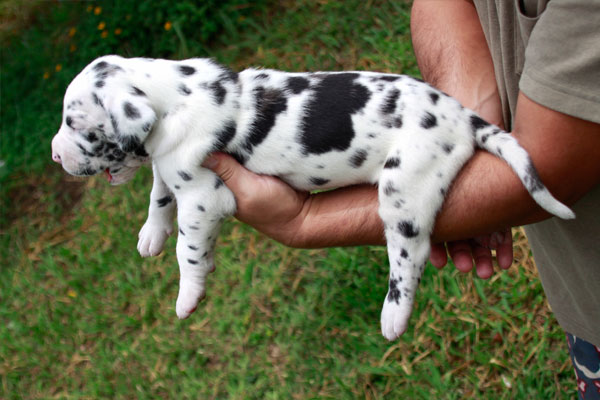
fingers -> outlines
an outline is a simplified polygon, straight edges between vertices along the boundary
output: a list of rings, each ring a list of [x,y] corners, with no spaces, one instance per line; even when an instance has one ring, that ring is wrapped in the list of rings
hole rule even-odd
[[[432,244],[431,247],[430,261],[432,265],[439,269],[443,268],[447,262],[447,256],[445,244]]]
[[[494,274],[492,247],[496,247],[496,253],[495,257],[498,265],[501,269],[508,269],[512,264],[513,259],[512,236],[510,229],[504,231],[482,236],[468,241],[457,241],[447,243],[448,252],[456,267],[460,271],[464,273],[471,271],[474,265],[478,277],[485,279],[489,278]],[[431,260],[432,264],[439,268],[445,264],[445,252],[442,244],[432,245]]]
[[[471,247],[468,241],[455,241],[447,243],[448,252],[456,267],[460,272],[466,273],[472,270],[473,266],[473,259],[471,253]]]
[[[474,242],[471,242],[471,249],[475,265],[476,273],[479,277],[483,279],[487,279],[492,276],[494,271],[493,266],[493,260],[491,250],[488,248],[481,246]]]
[[[513,261],[513,257],[512,234],[510,229],[504,232],[504,237],[501,243],[499,243],[496,249],[496,257],[498,265],[503,269],[507,269],[511,267]]]

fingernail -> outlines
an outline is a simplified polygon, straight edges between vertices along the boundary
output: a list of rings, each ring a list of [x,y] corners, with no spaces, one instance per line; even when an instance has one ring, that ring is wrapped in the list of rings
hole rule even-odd
[[[207,168],[212,169],[216,167],[218,163],[218,160],[216,156],[212,155],[210,155],[210,156],[206,158],[202,164],[202,166]]]

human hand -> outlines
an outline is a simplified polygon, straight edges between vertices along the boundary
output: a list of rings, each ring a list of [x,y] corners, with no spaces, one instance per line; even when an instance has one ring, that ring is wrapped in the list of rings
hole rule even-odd
[[[295,242],[295,237],[302,223],[305,204],[309,198],[309,193],[296,190],[276,177],[255,174],[242,166],[232,157],[223,153],[213,153],[204,161],[203,166],[212,170],[220,177],[235,195],[237,206],[236,218],[243,222],[248,224],[270,237],[284,244],[293,246]]]
[[[508,269],[512,265],[513,257],[512,237],[511,230],[508,229],[502,232],[496,232],[468,240],[455,241],[446,243],[432,244],[430,259],[432,265],[439,269],[445,266],[447,262],[447,255],[446,248],[457,269],[464,273],[471,271],[474,263],[477,275],[483,279],[489,279],[494,273],[493,260],[491,249],[496,249],[496,259],[498,266],[502,269]]]

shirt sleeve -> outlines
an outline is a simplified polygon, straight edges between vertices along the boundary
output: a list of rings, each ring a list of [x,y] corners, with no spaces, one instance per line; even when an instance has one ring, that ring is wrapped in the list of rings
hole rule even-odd
[[[548,108],[582,119],[600,123],[600,0],[551,0],[532,31],[525,52],[525,61],[519,86],[521,91],[534,101]]]

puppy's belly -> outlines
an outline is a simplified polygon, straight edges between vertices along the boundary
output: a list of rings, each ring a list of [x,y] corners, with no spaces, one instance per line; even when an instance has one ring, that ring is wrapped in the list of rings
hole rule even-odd
[[[376,165],[371,165],[359,168],[354,168],[345,164],[341,160],[336,163],[331,162],[327,163],[323,162],[318,162],[324,160],[309,160],[305,157],[301,157],[304,158],[294,162],[281,162],[274,164],[255,162],[247,162],[245,166],[252,171],[260,174],[276,176],[294,188],[308,191],[329,189],[347,186],[362,183],[376,183],[379,178],[381,167]]]

